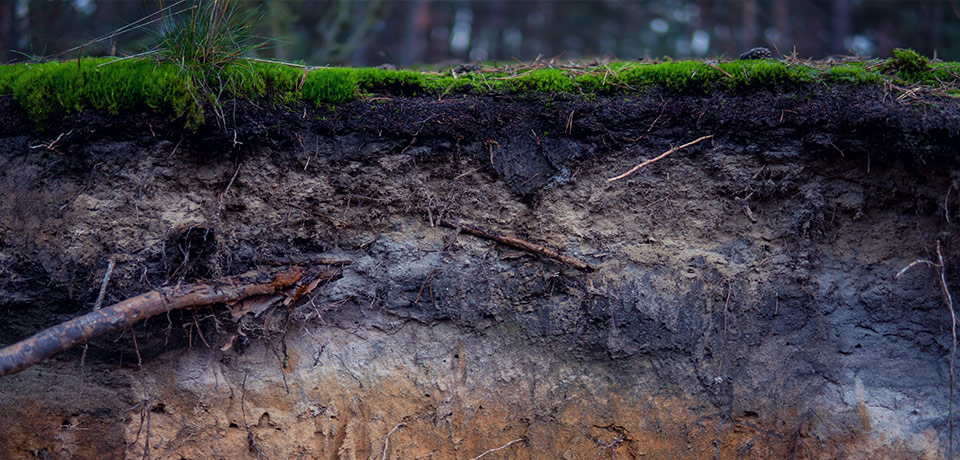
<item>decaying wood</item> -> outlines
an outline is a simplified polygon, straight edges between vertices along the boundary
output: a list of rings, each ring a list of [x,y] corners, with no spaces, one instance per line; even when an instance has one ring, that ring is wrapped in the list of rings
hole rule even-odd
[[[585,271],[595,271],[596,269],[585,261],[563,254],[550,248],[523,240],[519,238],[480,228],[469,224],[459,223],[442,220],[439,224],[451,228],[483,238],[492,240],[562,262],[563,263]]]
[[[173,310],[197,307],[218,303],[235,302],[251,296],[275,293],[290,288],[290,296],[302,296],[305,286],[316,286],[317,279],[328,279],[338,276],[342,269],[331,267],[326,268],[295,266],[260,274],[234,277],[212,284],[193,284],[164,287],[95,311],[44,330],[22,341],[0,350],[0,376],[10,375],[21,371],[38,362],[102,334],[121,330],[147,318]]]

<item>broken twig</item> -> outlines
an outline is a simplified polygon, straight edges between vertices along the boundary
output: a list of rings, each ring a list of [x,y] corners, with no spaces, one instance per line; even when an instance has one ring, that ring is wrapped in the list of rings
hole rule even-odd
[[[93,310],[98,310],[101,308],[104,298],[105,300],[106,291],[116,263],[116,256],[111,256],[108,261],[108,265],[104,275],[99,293],[94,305]]]
[[[552,259],[556,260],[584,271],[594,271],[597,269],[584,261],[561,253],[557,251],[541,245],[533,243],[511,236],[501,234],[497,232],[484,229],[472,225],[445,221],[440,221],[441,225],[471,234],[482,238],[489,239]]]
[[[310,284],[318,277],[334,277],[340,273],[340,269],[317,271],[295,266],[277,271],[230,278],[214,284],[194,284],[160,288],[89,313],[39,332],[29,338],[0,350],[0,377],[17,373],[40,361],[97,336],[123,329],[152,316],[178,309],[198,307],[216,303],[234,302],[251,296],[274,293],[299,283],[297,290],[304,284]]]
[[[698,143],[702,141],[713,137],[712,133],[711,135],[704,136],[680,146],[671,149],[652,159],[642,162],[628,171],[620,175],[607,179],[607,184],[627,177],[646,166],[660,160],[669,155],[677,151]]]

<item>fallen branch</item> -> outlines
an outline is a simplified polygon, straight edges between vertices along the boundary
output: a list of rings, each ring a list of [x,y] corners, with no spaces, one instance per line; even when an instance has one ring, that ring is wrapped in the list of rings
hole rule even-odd
[[[652,159],[642,162],[628,171],[620,175],[607,179],[607,183],[609,183],[628,177],[644,167],[662,159],[671,154],[677,151],[698,143],[702,141],[713,137],[712,133],[711,135],[704,136],[680,146],[671,149]]]
[[[596,268],[581,260],[561,253],[557,251],[544,246],[526,241],[512,236],[504,235],[494,231],[483,229],[479,227],[467,224],[444,221],[440,221],[441,225],[461,231],[483,238],[492,240],[549,258],[556,260],[576,268],[586,271],[595,271]]]
[[[295,266],[272,272],[230,278],[215,284],[198,284],[164,287],[92,312],[44,330],[22,341],[0,350],[0,377],[17,373],[38,362],[97,336],[123,329],[143,320],[172,310],[204,306],[209,304],[235,302],[251,296],[274,293],[293,286],[294,294],[302,294],[302,286],[311,285],[319,278],[331,278],[340,274],[340,269],[308,269]]]

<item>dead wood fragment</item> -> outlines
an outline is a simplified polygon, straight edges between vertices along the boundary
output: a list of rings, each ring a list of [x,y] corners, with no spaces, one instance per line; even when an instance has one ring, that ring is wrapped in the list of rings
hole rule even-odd
[[[544,246],[526,241],[519,238],[484,229],[479,227],[467,224],[444,221],[440,221],[441,225],[461,231],[483,238],[492,240],[530,252],[544,257],[548,257],[584,271],[594,271],[597,269],[584,261],[561,253],[557,251]]]
[[[182,285],[160,288],[84,315],[44,330],[22,341],[0,350],[0,377],[17,373],[38,362],[97,336],[123,329],[152,316],[178,309],[198,307],[211,304],[235,302],[252,296],[275,293],[292,286],[291,295],[302,295],[305,286],[316,286],[315,282],[318,278],[327,279],[337,276],[340,272],[339,268],[318,269],[294,266],[270,272],[229,278],[218,283]]]
[[[713,134],[701,137],[695,140],[671,149],[652,159],[642,162],[628,171],[620,175],[607,179],[607,183],[613,182],[627,177],[646,166],[655,162],[677,151],[713,137]]]

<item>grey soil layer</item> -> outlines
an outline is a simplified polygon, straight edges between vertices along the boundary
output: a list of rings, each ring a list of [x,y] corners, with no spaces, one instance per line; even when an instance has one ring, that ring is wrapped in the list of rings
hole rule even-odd
[[[39,132],[9,96],[0,99],[0,344],[7,345],[93,308],[111,258],[115,263],[102,304],[109,305],[159,287],[232,276],[274,264],[320,257],[351,260],[340,275],[289,308],[223,305],[169,312],[0,380],[0,458],[252,458],[433,459],[756,458],[946,458],[960,439],[951,440],[951,317],[939,281],[943,269],[949,292],[958,292],[960,242],[953,233],[960,218],[960,99],[886,93],[882,88],[810,85],[695,94],[659,92],[585,100],[574,96],[379,97],[330,108],[261,108],[249,102],[226,103],[225,118],[192,133],[157,115],[81,113]],[[594,272],[471,233],[444,222],[457,222],[540,245],[593,266]],[[712,134],[614,183],[606,180],[672,148]]]

